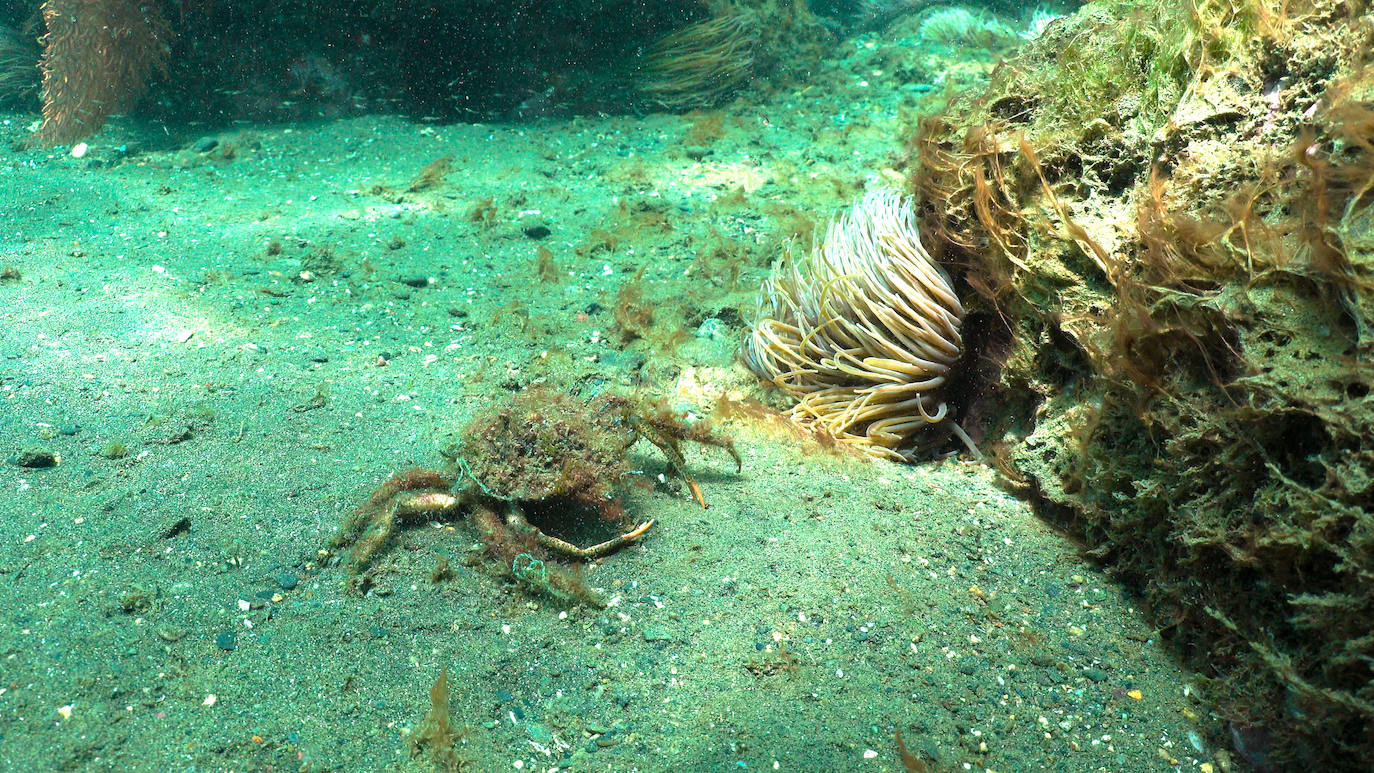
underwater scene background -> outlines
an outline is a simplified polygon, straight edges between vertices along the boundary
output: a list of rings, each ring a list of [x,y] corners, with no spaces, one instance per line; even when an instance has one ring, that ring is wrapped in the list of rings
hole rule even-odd
[[[1374,17],[1364,0],[1239,0],[937,3],[924,0],[586,0],[562,3],[420,0],[0,0],[0,769],[107,771],[1227,771],[1369,770],[1374,750]]]

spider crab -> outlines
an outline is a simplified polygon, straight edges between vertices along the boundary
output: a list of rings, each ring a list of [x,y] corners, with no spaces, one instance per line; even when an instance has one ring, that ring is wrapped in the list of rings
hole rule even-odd
[[[585,402],[548,387],[534,386],[480,412],[467,424],[449,455],[452,467],[446,472],[418,468],[395,475],[374,492],[367,502],[345,520],[334,547],[352,546],[346,564],[355,587],[372,560],[397,528],[412,521],[465,518],[475,527],[486,551],[504,563],[516,578],[555,595],[595,602],[596,596],[582,584],[575,570],[545,561],[583,562],[603,557],[641,538],[654,523],[650,520],[635,524],[614,492],[617,484],[632,471],[627,451],[641,438],[658,447],[704,509],[707,505],[696,482],[687,471],[681,447],[685,441],[727,450],[739,470],[742,461],[731,440],[715,434],[706,422],[687,424],[682,416],[656,404],[608,393]],[[623,531],[608,539],[583,547],[532,524],[530,514],[537,513],[539,521],[554,527],[586,513]]]

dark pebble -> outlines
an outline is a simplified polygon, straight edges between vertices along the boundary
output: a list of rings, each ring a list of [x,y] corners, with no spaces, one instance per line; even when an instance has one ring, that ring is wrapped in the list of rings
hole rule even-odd
[[[74,436],[81,431],[80,425],[64,425],[58,428],[58,433],[64,436]]]
[[[1091,680],[1095,682],[1103,682],[1109,678],[1109,673],[1099,668],[1092,667],[1084,669],[1083,674]]]
[[[234,651],[236,648],[236,634],[232,631],[225,631],[215,635],[215,643],[218,648],[224,651]]]
[[[540,240],[546,238],[551,235],[551,231],[547,226],[541,225],[536,225],[524,229],[525,234],[529,239]]]
[[[26,449],[19,452],[10,459],[13,464],[20,467],[34,469],[55,467],[58,463],[58,456],[54,452],[42,449]]]
[[[157,533],[160,538],[169,539],[176,537],[189,532],[192,526],[191,519],[187,516],[182,516],[173,520],[166,521],[159,526]]]
[[[289,571],[280,571],[273,574],[273,578],[281,589],[289,591],[295,589],[299,583],[299,579],[295,572]]]
[[[206,153],[216,148],[219,143],[217,139],[212,137],[203,137],[196,142],[192,149],[199,153]]]
[[[411,275],[403,278],[399,280],[401,283],[414,288],[424,288],[429,286],[431,282],[429,277],[422,275]]]

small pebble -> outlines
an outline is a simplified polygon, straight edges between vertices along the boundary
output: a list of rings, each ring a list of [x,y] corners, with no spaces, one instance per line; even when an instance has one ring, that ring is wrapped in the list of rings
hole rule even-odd
[[[614,730],[609,733],[604,734],[595,739],[596,746],[601,747],[610,747],[618,744],[623,740]]]
[[[178,641],[184,636],[184,632],[175,626],[171,625],[160,625],[155,630],[156,634],[165,641],[172,642]]]
[[[223,631],[215,636],[215,643],[218,648],[227,652],[236,650],[236,634],[232,631]]]

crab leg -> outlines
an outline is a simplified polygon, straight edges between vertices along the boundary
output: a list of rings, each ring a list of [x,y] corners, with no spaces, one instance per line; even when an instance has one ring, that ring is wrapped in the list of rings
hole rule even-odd
[[[562,539],[548,535],[528,522],[520,508],[513,505],[506,514],[506,521],[509,526],[532,535],[538,544],[544,548],[571,556],[579,560],[592,560],[609,554],[616,551],[640,538],[654,524],[653,520],[646,521],[630,531],[584,549]]]
[[[688,473],[685,458],[674,442],[657,428],[640,420],[635,425],[640,435],[658,448],[668,459],[674,470],[683,478],[702,509],[708,508],[700,488],[694,478]],[[730,451],[738,461],[738,456],[732,447]]]
[[[692,493],[700,505],[702,509],[707,509],[708,505],[705,501],[700,488],[696,481],[688,474],[682,470],[681,474],[687,483]]]
[[[410,493],[395,502],[394,509],[394,516],[402,520],[417,516],[422,516],[432,519],[445,515],[457,509],[459,502],[458,497],[448,492],[439,492]]]

